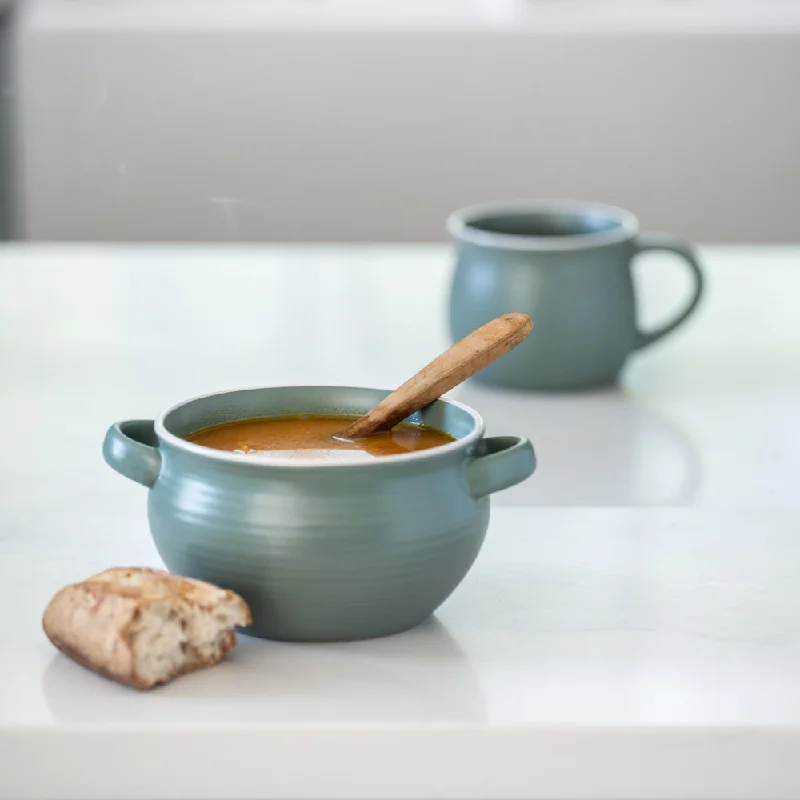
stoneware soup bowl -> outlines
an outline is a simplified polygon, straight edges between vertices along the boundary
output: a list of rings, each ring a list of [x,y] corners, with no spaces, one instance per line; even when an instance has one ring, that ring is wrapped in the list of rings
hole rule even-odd
[[[271,387],[224,392],[193,399],[168,410],[156,420],[128,420],[110,426],[102,452],[108,464],[123,475],[149,488],[148,517],[153,538],[166,567],[176,573],[205,580],[240,593],[250,605],[255,623],[246,632],[260,637],[299,641],[339,641],[371,638],[405,631],[426,619],[446,600],[468,572],[482,546],[489,520],[489,494],[523,481],[534,472],[536,461],[530,441],[520,437],[484,437],[484,423],[476,411],[454,401],[440,399],[409,419],[450,433],[457,441],[419,452],[375,458],[370,461],[265,459],[202,447],[181,438],[200,428],[236,420],[293,413],[361,415],[389,393],[378,389],[339,387]]]

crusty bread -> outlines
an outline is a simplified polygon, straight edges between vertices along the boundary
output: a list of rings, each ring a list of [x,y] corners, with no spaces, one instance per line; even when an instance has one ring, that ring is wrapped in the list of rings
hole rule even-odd
[[[81,582],[61,589],[50,602],[43,615],[43,628],[50,641],[62,652],[95,671],[126,684],[143,689],[164,683],[181,674],[217,663],[236,645],[235,627],[252,624],[249,608],[241,597],[211,584],[153,569],[133,567],[108,569]]]

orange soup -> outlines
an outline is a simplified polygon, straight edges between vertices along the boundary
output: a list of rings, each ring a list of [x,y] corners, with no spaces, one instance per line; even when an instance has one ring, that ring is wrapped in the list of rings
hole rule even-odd
[[[375,434],[364,438],[345,441],[334,438],[335,434],[358,418],[354,416],[322,415],[293,415],[237,421],[206,428],[194,432],[185,437],[190,442],[210,448],[256,456],[290,458],[330,458],[354,460],[367,460],[377,457],[407,453],[436,447],[456,441],[453,436],[433,428],[402,422],[389,431]]]

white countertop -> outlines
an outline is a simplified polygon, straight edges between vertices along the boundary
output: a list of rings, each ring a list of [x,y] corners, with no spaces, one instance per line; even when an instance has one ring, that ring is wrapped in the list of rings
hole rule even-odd
[[[447,346],[446,307],[451,268],[448,249],[436,247],[289,248],[229,247],[69,247],[0,248],[0,355],[3,365],[2,406],[20,417],[5,435],[24,448],[38,447],[66,471],[76,468],[91,495],[98,489],[131,495],[96,456],[107,425],[120,418],[155,416],[177,401],[210,391],[243,386],[281,384],[361,384],[394,388]],[[707,298],[695,317],[672,337],[632,358],[620,390],[567,395],[516,395],[469,385],[450,393],[483,414],[489,434],[519,434],[531,437],[541,462],[535,478],[496,497],[496,505],[665,506],[800,508],[800,426],[796,423],[800,402],[800,248],[706,248]],[[683,266],[654,255],[638,264],[644,325],[672,312],[689,286]],[[74,493],[75,487],[57,479],[46,490]],[[68,445],[54,453],[50,441]],[[23,481],[16,469],[8,479]]]
[[[9,247],[0,250],[0,409],[6,422],[0,462],[0,636],[0,797],[19,798],[301,798],[795,798],[800,794],[800,508],[796,488],[800,467],[800,325],[794,316],[800,288],[800,249],[705,249],[710,295],[697,318],[669,341],[632,361],[621,390],[570,396],[511,395],[467,386],[455,394],[485,415],[490,433],[528,433],[536,445],[541,466],[528,485],[498,495],[485,548],[467,579],[429,624],[402,636],[348,645],[285,645],[246,639],[219,668],[190,675],[147,695],[104,681],[57,654],[40,631],[41,610],[57,587],[115,563],[159,563],[145,526],[145,492],[105,468],[99,452],[104,429],[117,418],[154,415],[170,404],[203,391],[259,383],[398,383],[447,344],[443,311],[449,274],[448,252],[440,248],[183,248]],[[653,320],[681,293],[680,269],[656,260],[643,280],[644,317]],[[408,325],[407,310],[413,305],[426,322]]]
[[[800,793],[800,582],[800,519],[796,512],[495,508],[487,543],[473,571],[431,623],[409,633],[371,642],[341,645],[289,645],[246,639],[221,666],[185,677],[151,694],[137,693],[99,678],[57,654],[39,631],[41,609],[59,586],[113,563],[158,563],[145,531],[142,491],[132,490],[140,505],[135,518],[121,517],[115,491],[84,512],[90,531],[60,525],[58,509],[39,509],[28,540],[0,540],[0,581],[7,599],[0,609],[5,654],[0,667],[0,796],[12,798],[172,798],[529,798],[794,798]]]

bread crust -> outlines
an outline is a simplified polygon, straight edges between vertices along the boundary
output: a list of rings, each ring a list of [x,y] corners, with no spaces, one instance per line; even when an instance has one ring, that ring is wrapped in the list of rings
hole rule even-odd
[[[67,586],[56,593],[45,610],[42,619],[43,630],[53,645],[70,658],[103,675],[133,687],[145,689],[191,671],[215,664],[236,645],[235,625],[248,625],[252,623],[250,611],[244,600],[234,593],[205,582],[179,576],[160,570],[136,567],[118,567],[103,571],[81,582]],[[156,603],[167,606],[183,627],[198,609],[210,613],[226,612],[225,618],[231,626],[214,642],[213,653],[203,653],[191,648],[176,669],[158,679],[146,679],[137,673],[135,646],[132,633],[144,610]]]

